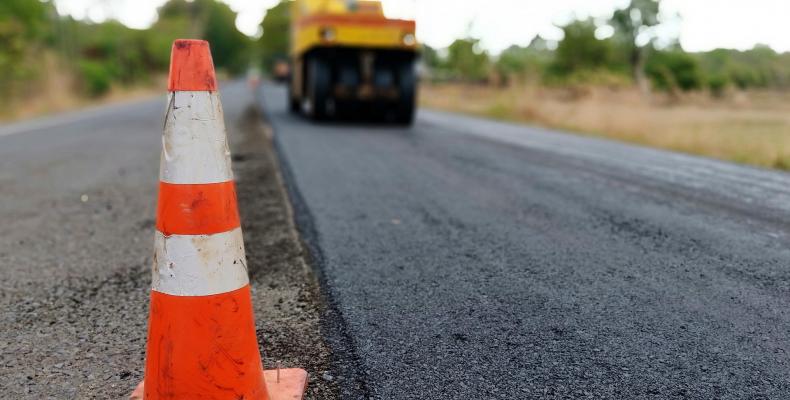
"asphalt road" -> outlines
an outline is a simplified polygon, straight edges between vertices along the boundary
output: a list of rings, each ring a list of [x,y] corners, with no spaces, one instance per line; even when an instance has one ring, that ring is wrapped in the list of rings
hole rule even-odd
[[[300,229],[312,252],[329,305],[328,336],[342,370],[340,381],[344,399],[506,399],[561,398],[626,399],[658,398],[729,399],[790,399],[790,250],[790,175],[545,130],[423,110],[412,129],[380,128],[357,124],[315,125],[286,113],[282,87],[263,87],[266,113],[272,124]]]
[[[163,96],[0,126],[0,356],[0,399],[125,399],[143,377],[160,150],[166,100]],[[267,145],[259,115],[254,112],[252,94],[243,83],[223,83],[222,97],[231,148],[259,336],[268,368],[280,360],[283,366],[301,366],[312,374],[307,399],[321,400],[335,397],[328,364],[329,352],[320,335],[318,290],[304,263],[302,248],[293,230],[272,149]]]
[[[149,286],[158,163],[164,96],[155,100],[101,108],[0,127],[0,284],[0,397],[11,399],[116,398],[141,376],[145,347],[147,296],[145,288]]]
[[[273,160],[249,107],[253,100],[241,83],[223,85],[223,104],[232,146],[259,330],[268,366],[275,360],[308,368],[311,374],[309,399],[333,399],[337,383],[343,399],[718,398],[727,399],[790,398],[788,301],[790,296],[790,175],[532,128],[422,110],[414,128],[385,128],[343,123],[315,125],[286,113],[283,88],[264,86],[265,113],[273,127],[296,218],[329,307],[323,308],[290,227]],[[99,108],[0,127],[0,399],[122,398],[142,378],[160,137],[165,99],[161,98]],[[333,352],[332,366],[322,333]]]

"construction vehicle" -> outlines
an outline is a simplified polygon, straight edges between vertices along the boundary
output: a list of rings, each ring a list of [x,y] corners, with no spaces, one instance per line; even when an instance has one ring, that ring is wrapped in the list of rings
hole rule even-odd
[[[289,81],[290,75],[290,67],[288,61],[284,59],[279,59],[274,62],[273,69],[272,73],[274,80],[280,83],[285,83]]]
[[[411,20],[390,19],[385,16],[380,1],[328,0],[294,0],[291,6],[291,69],[289,89],[290,110],[300,112],[316,120],[358,115],[377,115],[398,123],[409,124],[413,121],[415,109],[417,78],[415,68],[418,51],[418,45],[415,34],[415,22]]]

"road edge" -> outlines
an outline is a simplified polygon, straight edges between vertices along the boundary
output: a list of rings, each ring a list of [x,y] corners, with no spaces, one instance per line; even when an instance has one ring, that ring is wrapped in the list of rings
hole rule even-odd
[[[347,323],[327,282],[323,252],[320,247],[320,236],[314,226],[314,218],[298,187],[291,167],[285,156],[277,132],[277,128],[272,122],[262,96],[256,96],[256,102],[259,108],[261,117],[274,148],[274,156],[279,169],[277,178],[285,190],[287,208],[292,229],[302,246],[306,257],[304,267],[317,277],[320,294],[324,303],[323,315],[321,317],[321,327],[324,337],[332,352],[332,367],[336,375],[343,399],[368,399],[373,398],[367,383],[368,379],[356,350],[357,345],[347,330]]]

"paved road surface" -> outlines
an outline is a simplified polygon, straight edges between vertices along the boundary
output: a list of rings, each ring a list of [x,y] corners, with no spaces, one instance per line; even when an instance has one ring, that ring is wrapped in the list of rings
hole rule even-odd
[[[166,102],[165,96],[0,127],[0,343],[0,399],[121,399],[127,396],[143,375],[156,195],[163,118]],[[332,387],[320,380],[329,354],[321,340],[312,286],[306,282],[299,245],[289,229],[282,193],[261,133],[245,111],[252,103],[252,96],[243,83],[223,84],[222,98],[232,147],[255,310],[268,362],[281,359],[285,366],[298,365],[310,370],[312,378],[308,399],[327,399]]]
[[[790,296],[790,179],[788,175],[535,129],[434,112],[422,112],[412,130],[341,124],[317,126],[286,114],[283,89],[267,85],[263,91],[291,186],[297,219],[313,254],[329,303],[325,327],[340,371],[314,371],[313,378],[340,383],[344,399],[711,398],[790,398],[788,301]],[[0,372],[0,398],[121,398],[141,378],[163,98],[0,127]],[[262,271],[252,280],[261,291],[258,316],[268,311],[285,322],[283,330],[264,324],[261,332],[286,363],[315,349],[302,324],[314,316],[290,315],[283,309],[310,309],[307,282],[288,293]],[[282,271],[294,266],[299,251],[282,243],[287,232],[268,237],[259,232],[272,230],[263,217],[254,223],[260,236],[247,249]],[[241,84],[228,85],[222,96],[229,129],[233,132],[250,101]],[[242,212],[283,220],[271,202],[254,202],[268,189],[240,195]],[[247,149],[233,166],[244,171],[261,164],[256,152]]]
[[[790,175],[532,128],[422,110],[413,129],[381,129],[351,124],[314,125],[286,114],[283,88],[264,87],[265,107],[274,128],[296,206],[298,223],[314,253],[334,321],[330,339],[351,367],[343,374],[345,398],[407,399],[648,398],[696,398],[703,399],[790,398],[790,245]],[[365,382],[359,388],[347,382]]]
[[[116,398],[142,375],[147,313],[146,286],[150,285],[151,244],[162,118],[165,101],[163,96],[157,99],[72,113],[0,127],[0,300],[0,397],[9,399]]]

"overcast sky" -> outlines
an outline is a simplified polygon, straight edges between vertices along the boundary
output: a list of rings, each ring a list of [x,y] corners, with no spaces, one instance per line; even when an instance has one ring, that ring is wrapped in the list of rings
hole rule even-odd
[[[610,15],[614,8],[626,4],[627,0],[384,0],[385,10],[391,16],[417,19],[418,39],[434,47],[445,47],[455,39],[469,33],[482,39],[483,47],[496,53],[512,44],[526,45],[537,33],[554,40],[561,38],[561,32],[555,25],[569,20],[572,16],[604,18]],[[786,22],[790,13],[790,0],[663,0],[661,9],[669,22],[665,28],[665,36],[679,35],[684,48],[689,51],[702,51],[719,47],[747,49],[758,43],[769,45],[778,51],[790,51],[790,25]],[[156,18],[156,9],[167,0],[54,0],[60,12],[70,14],[77,18],[101,21],[109,17],[116,18],[130,27],[143,28],[150,26]],[[249,35],[255,35],[266,9],[276,4],[279,0],[221,0],[227,3],[238,13],[237,28]],[[680,15],[681,19],[674,19],[672,15]]]

